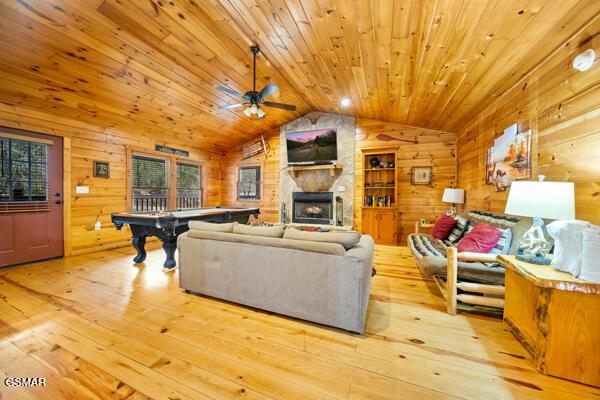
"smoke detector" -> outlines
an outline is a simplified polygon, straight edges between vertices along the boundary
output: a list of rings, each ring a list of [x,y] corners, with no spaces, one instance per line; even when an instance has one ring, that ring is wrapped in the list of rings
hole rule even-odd
[[[589,49],[575,57],[572,64],[573,68],[577,70],[582,72],[587,70],[591,68],[594,63],[596,57],[594,49]]]

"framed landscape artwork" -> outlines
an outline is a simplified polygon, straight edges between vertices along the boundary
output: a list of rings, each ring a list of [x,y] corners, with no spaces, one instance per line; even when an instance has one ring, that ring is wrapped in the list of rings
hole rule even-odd
[[[517,133],[517,125],[515,124],[505,130],[503,135],[496,139],[493,146],[487,151],[485,184],[493,185],[496,191],[505,191],[510,185],[513,180],[521,180],[531,178],[531,148],[532,130]]]
[[[426,185],[431,184],[432,176],[432,167],[411,167],[411,184],[416,185]]]

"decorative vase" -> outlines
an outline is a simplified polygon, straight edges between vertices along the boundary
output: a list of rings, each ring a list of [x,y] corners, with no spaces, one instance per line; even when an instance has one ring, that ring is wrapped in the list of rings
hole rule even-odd
[[[379,164],[379,159],[376,157],[374,157],[370,159],[370,165],[374,168],[376,168]]]
[[[385,168],[386,164],[385,162],[381,161],[379,165],[380,165],[381,168]]]

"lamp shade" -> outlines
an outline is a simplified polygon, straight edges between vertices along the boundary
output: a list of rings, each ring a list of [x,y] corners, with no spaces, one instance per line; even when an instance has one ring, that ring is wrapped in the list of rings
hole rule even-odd
[[[536,218],[557,219],[571,220],[575,219],[574,185],[572,182],[520,181],[513,181],[511,185],[509,194],[505,210],[505,214]]]
[[[444,202],[456,204],[460,204],[464,203],[464,189],[460,189],[446,188],[444,191],[442,201]]]

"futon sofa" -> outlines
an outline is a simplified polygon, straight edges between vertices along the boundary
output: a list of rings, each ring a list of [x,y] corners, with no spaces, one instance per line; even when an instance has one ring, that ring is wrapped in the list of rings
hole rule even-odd
[[[415,260],[422,273],[429,276],[446,275],[447,267],[447,248],[457,244],[438,239],[431,235],[419,232],[408,235],[408,245]],[[511,243],[507,254],[515,254],[523,235],[532,224],[531,218],[517,217],[476,210],[469,210],[461,215],[468,220],[471,226],[480,223],[486,223],[501,229],[511,228],[512,236]],[[458,278],[470,281],[488,284],[503,285],[505,269],[499,264],[494,262],[464,262],[458,261]]]
[[[459,219],[463,222],[456,225],[449,237],[445,241],[420,232],[420,222],[416,223],[416,233],[408,235],[408,245],[422,273],[432,277],[445,298],[447,312],[452,315],[456,314],[458,309],[469,311],[489,313],[500,316],[504,307],[504,294],[505,268],[499,263],[498,256],[502,254],[515,254],[526,232],[532,224],[532,219],[472,210],[465,212]],[[482,223],[492,225],[503,233],[491,253],[458,252],[457,245],[468,229]],[[510,246],[508,242],[510,236]]]
[[[304,232],[291,227],[279,226],[261,226],[255,227],[239,224],[212,224],[192,222],[189,231],[178,237],[179,286],[193,293],[205,295],[301,319],[360,333],[364,333],[365,319],[369,298],[373,266],[374,244],[372,237],[354,232]]]

